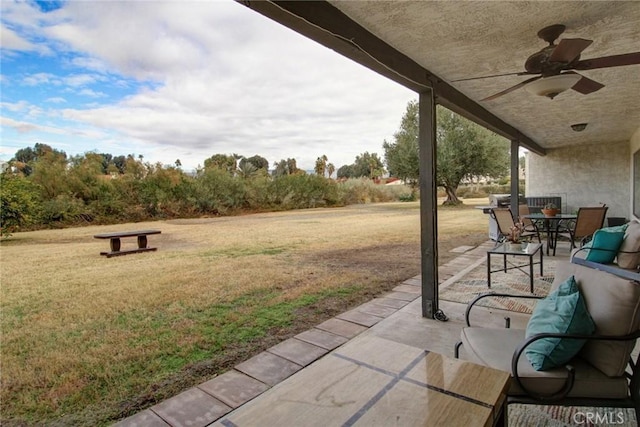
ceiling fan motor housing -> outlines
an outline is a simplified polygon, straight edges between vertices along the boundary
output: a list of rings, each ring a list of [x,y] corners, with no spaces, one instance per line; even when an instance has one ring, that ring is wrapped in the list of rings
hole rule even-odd
[[[556,48],[556,45],[551,45],[544,48],[538,52],[530,56],[525,63],[525,70],[531,74],[540,74],[544,77],[560,74],[564,70],[572,68],[572,64],[576,62],[580,59],[580,55],[576,56],[570,63],[564,62],[559,62],[551,61],[550,57]]]
[[[584,95],[603,89],[604,85],[572,70],[586,70],[640,64],[640,52],[632,52],[584,60],[580,60],[581,53],[594,42],[594,41],[581,38],[563,38],[558,44],[554,43],[567,28],[561,24],[556,24],[544,28],[537,33],[538,37],[549,44],[527,58],[524,72],[502,74],[457,80],[461,81],[510,75],[536,75],[497,93],[482,99],[481,101],[490,101],[524,87],[529,92],[538,95],[553,98],[562,92],[571,89]]]

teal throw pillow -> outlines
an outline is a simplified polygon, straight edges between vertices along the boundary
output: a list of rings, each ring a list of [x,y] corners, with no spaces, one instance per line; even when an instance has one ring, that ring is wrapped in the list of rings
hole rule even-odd
[[[553,292],[538,302],[533,312],[526,329],[526,338],[537,334],[544,333],[594,334],[595,325],[587,309],[582,295],[573,276],[566,280]],[[587,340],[555,338],[542,338],[530,344],[525,350],[526,356],[535,370],[541,371],[564,365],[572,359],[582,348]]]
[[[629,223],[626,223],[618,226],[604,227],[599,230],[601,230],[607,232],[626,232],[627,229],[629,225]]]
[[[590,248],[586,257],[586,260],[604,264],[612,263],[614,260],[624,239],[625,230],[615,231],[610,231],[607,229],[599,229],[594,233]]]

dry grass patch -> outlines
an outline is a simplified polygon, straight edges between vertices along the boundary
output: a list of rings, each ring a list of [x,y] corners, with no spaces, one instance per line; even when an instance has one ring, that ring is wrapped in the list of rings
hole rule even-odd
[[[218,218],[208,218],[17,233],[1,244],[2,282],[2,424],[70,424],[103,425],[126,416],[193,385],[201,383],[263,349],[293,335],[397,285],[401,281],[420,273],[418,203],[391,203]],[[450,260],[449,248],[486,241],[487,218],[478,209],[440,209],[440,263]],[[96,233],[145,228],[159,228],[163,234],[149,237],[150,245],[159,247],[159,251],[107,259],[98,255],[109,243],[92,237]]]

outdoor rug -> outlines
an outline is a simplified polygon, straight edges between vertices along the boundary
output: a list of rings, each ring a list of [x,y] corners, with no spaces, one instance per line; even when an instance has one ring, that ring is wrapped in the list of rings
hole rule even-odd
[[[462,303],[468,303],[479,294],[490,292],[515,294],[520,295],[531,295],[529,275],[517,269],[492,273],[492,286],[488,289],[486,260],[483,260],[470,271],[460,277],[453,278],[441,284],[439,290],[439,298],[443,300]],[[480,306],[530,314],[537,301],[536,299],[492,298],[485,298],[476,304]],[[541,277],[539,265],[534,265],[534,294],[544,296],[548,294],[554,277],[555,269],[555,259],[544,258],[543,273]],[[492,270],[497,270],[503,265],[501,257],[493,256],[492,261]],[[512,258],[509,261],[519,264],[523,261],[521,257]],[[522,269],[528,272],[529,268],[527,266]]]
[[[638,427],[635,410],[626,408],[609,408],[575,407],[547,406],[512,404],[508,406],[508,426],[513,427],[562,427],[569,426],[573,427],[577,426],[584,427],[601,426]]]

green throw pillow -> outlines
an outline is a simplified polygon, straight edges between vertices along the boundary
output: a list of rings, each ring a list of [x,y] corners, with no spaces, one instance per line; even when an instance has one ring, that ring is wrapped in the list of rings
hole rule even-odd
[[[613,262],[622,243],[624,238],[624,230],[616,231],[611,231],[607,229],[599,229],[594,233],[590,248],[586,257],[586,260],[604,264],[611,263]]]
[[[589,313],[573,276],[566,280],[552,293],[538,302],[527,325],[526,334],[527,338],[537,334],[544,333],[593,334],[595,330],[595,325]],[[578,339],[543,338],[532,343],[526,348],[525,353],[532,366],[539,371],[549,369],[566,364],[580,351],[586,341]]]

